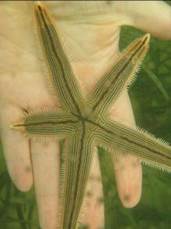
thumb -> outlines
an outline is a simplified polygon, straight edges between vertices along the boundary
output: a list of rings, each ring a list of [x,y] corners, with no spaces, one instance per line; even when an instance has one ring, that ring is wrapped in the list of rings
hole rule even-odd
[[[119,13],[123,14],[125,17],[129,19],[127,24],[150,33],[153,35],[162,39],[171,39],[171,8],[167,3],[160,1],[116,1],[115,4],[115,10]]]

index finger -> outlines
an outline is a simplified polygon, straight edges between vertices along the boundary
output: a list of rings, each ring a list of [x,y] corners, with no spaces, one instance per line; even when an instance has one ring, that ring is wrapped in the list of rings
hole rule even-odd
[[[142,171],[141,164],[139,160],[139,159],[134,156],[129,154],[129,150],[127,155],[123,155],[119,152],[115,152],[119,154],[117,154],[117,158],[112,154],[113,161],[114,165],[114,169],[116,180],[118,192],[122,203],[124,206],[129,208],[135,206],[139,201],[141,196],[142,184]],[[131,127],[134,128],[136,127],[132,109],[127,90],[124,90],[122,94],[118,99],[115,104],[112,108],[110,112],[111,119],[118,121],[125,124],[126,125]]]

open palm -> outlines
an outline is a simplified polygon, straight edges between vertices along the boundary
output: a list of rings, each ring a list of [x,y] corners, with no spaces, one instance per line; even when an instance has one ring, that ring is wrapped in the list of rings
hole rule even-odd
[[[30,140],[23,134],[10,128],[12,123],[20,122],[28,112],[37,112],[43,109],[50,110],[60,105],[53,96],[47,84],[47,80],[48,72],[42,56],[35,26],[35,22],[33,10],[33,3],[24,2],[18,3],[8,2],[3,2],[0,7],[1,17],[0,25],[2,29],[0,33],[1,60],[0,65],[0,103],[1,109],[0,114],[1,136],[6,160],[9,172],[13,181],[20,190],[25,191],[29,190],[34,180],[35,187],[39,209],[39,214],[42,227],[50,229],[56,228],[58,208],[58,175],[56,171],[59,169],[59,145],[57,141],[50,138],[43,142],[39,141]],[[167,5],[161,2],[120,2],[76,2],[67,3],[63,2],[46,3],[51,13],[65,51],[69,59],[74,72],[85,96],[89,94],[99,78],[110,68],[119,52],[118,48],[119,36],[119,29],[122,24],[129,24],[150,32],[162,38],[171,38],[171,31],[169,31],[171,23],[171,10]],[[121,157],[114,163],[117,185],[120,197],[122,202],[125,207],[134,207],[140,198],[141,192],[141,180],[142,175],[140,162],[128,152],[128,156]],[[103,207],[97,209],[97,199],[102,196],[101,183],[97,181],[100,176],[97,159],[95,155],[92,167],[90,177],[91,178],[88,184],[87,192],[91,194],[90,200],[87,195],[84,205],[90,206],[81,221],[90,225],[92,229],[103,224]],[[111,118],[134,128],[135,124],[131,106],[126,89],[109,112]],[[153,13],[148,14],[148,8],[153,9]],[[153,25],[158,21],[157,28]]]

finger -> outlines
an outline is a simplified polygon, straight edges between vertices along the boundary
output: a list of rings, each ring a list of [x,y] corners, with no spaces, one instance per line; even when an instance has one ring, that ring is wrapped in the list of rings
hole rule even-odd
[[[126,207],[132,207],[136,205],[139,201],[141,196],[142,182],[142,170],[140,160],[134,156],[127,154],[129,155],[123,155],[118,152],[117,153],[117,160],[114,156],[113,158],[115,173],[117,187],[120,199],[121,199],[122,204]],[[130,127],[135,128],[135,123],[133,114],[129,98],[126,89],[116,102],[114,106],[111,110],[110,115],[113,120],[121,122]]]
[[[84,227],[92,229],[97,228],[103,228],[104,226],[104,205],[103,200],[102,183],[100,171],[98,158],[97,155],[97,148],[94,149],[94,154],[92,163],[90,171],[90,174],[87,187],[86,189],[85,196],[83,203],[83,206],[81,210],[81,216],[79,220]]]
[[[38,208],[40,223],[42,229],[56,229],[58,224],[57,220],[59,212],[58,196],[59,194],[59,163],[60,159],[59,150],[59,144],[54,140],[45,141],[43,139],[42,142],[31,140],[31,151],[33,168],[34,180],[35,189],[37,202],[38,204]]]
[[[28,141],[28,139],[21,133],[17,131],[10,128],[11,124],[18,122],[19,120],[23,118],[23,114],[22,111],[15,107],[11,106],[5,106],[7,107],[3,107],[0,113],[1,131],[1,135],[4,153],[7,165],[8,170],[12,180],[18,189],[22,191],[28,191],[31,187],[33,182],[32,171]]]
[[[162,1],[119,1],[115,3],[116,8],[115,9],[115,10],[121,13],[129,18],[129,20],[127,20],[127,23],[138,28],[150,33],[160,38],[167,39],[171,39],[171,8],[169,5]]]

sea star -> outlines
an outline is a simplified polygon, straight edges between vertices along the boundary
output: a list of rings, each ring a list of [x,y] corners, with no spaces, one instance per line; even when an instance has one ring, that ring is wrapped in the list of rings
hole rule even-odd
[[[124,153],[131,152],[146,162],[169,170],[171,165],[171,147],[160,140],[155,139],[154,137],[144,131],[131,129],[124,125],[110,120],[108,116],[108,111],[110,107],[116,100],[124,88],[132,83],[135,73],[148,50],[150,37],[148,33],[142,37],[137,39],[130,44],[127,49],[123,51],[116,62],[108,72],[98,82],[93,92],[85,99],[82,94],[71,67],[60,43],[58,36],[45,8],[39,3],[35,5],[35,12],[41,40],[46,59],[50,70],[51,76],[50,82],[51,82],[57,97],[60,99],[61,106],[61,110],[59,110],[28,115],[22,123],[13,124],[14,128],[19,129],[24,127],[26,132],[31,137],[34,135],[56,135],[62,139],[65,139],[64,154],[64,164],[61,173],[61,194],[60,192],[61,207],[59,219],[59,228],[70,229],[76,228],[78,218],[84,195],[89,173],[93,152],[93,147],[97,146],[101,146],[106,149],[111,153],[118,152]]]

